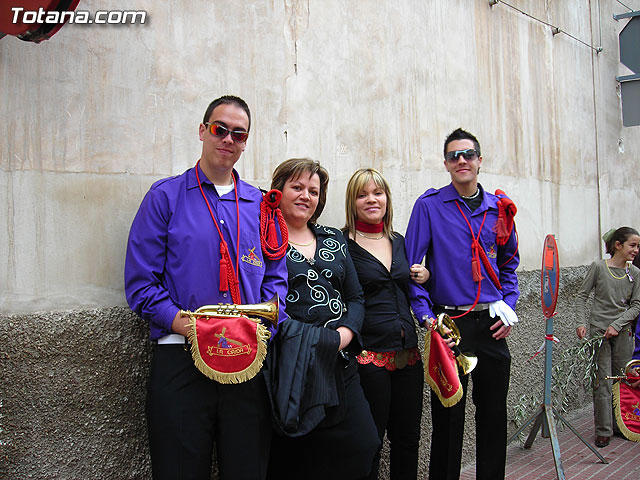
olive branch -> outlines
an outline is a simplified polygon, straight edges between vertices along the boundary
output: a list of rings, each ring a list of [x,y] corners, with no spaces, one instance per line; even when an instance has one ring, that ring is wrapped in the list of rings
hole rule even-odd
[[[588,390],[595,383],[598,370],[597,357],[598,351],[604,340],[605,336],[601,335],[584,340],[578,344],[561,352],[558,360],[554,362],[552,369],[551,389],[552,403],[562,414],[566,413],[570,404],[570,400],[576,390]],[[511,421],[517,429],[529,418],[541,403],[540,396],[528,393],[520,396],[517,403],[512,407]],[[526,438],[524,430],[519,437],[522,442]],[[557,426],[563,422],[556,422]]]

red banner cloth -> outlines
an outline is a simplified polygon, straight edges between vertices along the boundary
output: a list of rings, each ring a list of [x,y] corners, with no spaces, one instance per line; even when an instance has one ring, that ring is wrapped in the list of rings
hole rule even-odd
[[[424,355],[425,375],[425,380],[431,387],[445,407],[450,407],[456,404],[462,398],[463,390],[459,378],[457,365],[453,352],[447,345],[440,334],[433,329],[429,329],[425,337],[425,351]]]
[[[614,408],[617,424],[622,434],[628,439],[636,442],[640,442],[640,388],[634,388],[624,381],[618,381],[613,385],[614,404]]]
[[[191,351],[195,366],[206,376],[221,383],[241,383],[254,377],[261,368],[266,355],[266,343],[270,335],[268,329],[257,320],[253,320],[243,316],[235,317],[199,317],[195,313],[191,318],[191,331],[189,337],[191,344]]]

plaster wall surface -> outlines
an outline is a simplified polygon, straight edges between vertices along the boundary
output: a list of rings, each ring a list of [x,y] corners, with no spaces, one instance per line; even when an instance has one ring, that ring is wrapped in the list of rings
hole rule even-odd
[[[198,125],[209,101],[225,92],[243,96],[252,108],[253,126],[247,149],[237,167],[243,177],[265,189],[276,164],[291,156],[307,156],[321,161],[331,174],[328,204],[320,222],[342,226],[345,183],[358,167],[375,166],[389,178],[394,196],[396,229],[404,233],[414,200],[426,189],[450,182],[442,164],[442,141],[449,132],[460,125],[479,136],[484,158],[480,180],[489,191],[502,187],[517,203],[522,269],[538,268],[540,246],[546,233],[556,233],[563,265],[583,265],[600,255],[600,234],[612,226],[636,223],[638,171],[635,160],[640,149],[639,127],[622,128],[617,74],[628,73],[618,60],[617,34],[625,24],[611,18],[621,8],[615,1],[567,2],[512,1],[527,16],[501,3],[492,7],[486,1],[294,1],[222,2],[174,0],[163,4],[137,0],[127,7],[148,12],[145,25],[66,25],[53,39],[38,45],[7,37],[0,44],[0,139],[1,256],[7,267],[0,270],[0,307],[15,312],[91,306],[123,305],[122,268],[128,228],[144,193],[155,179],[183,172],[199,159]],[[86,0],[78,7],[92,12],[120,8],[119,3]],[[551,28],[532,16],[571,34],[553,34]]]

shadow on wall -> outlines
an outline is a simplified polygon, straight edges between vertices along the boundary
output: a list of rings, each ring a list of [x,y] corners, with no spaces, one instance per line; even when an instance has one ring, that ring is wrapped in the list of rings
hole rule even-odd
[[[0,372],[3,380],[0,389],[0,478],[23,479],[151,479],[144,410],[151,347],[147,339],[147,324],[126,308],[113,307],[80,311],[44,312],[27,315],[0,315],[0,337],[5,338],[0,351]],[[509,399],[511,419],[522,395],[532,394],[542,401],[543,377],[543,356],[528,360],[544,339],[545,322],[540,307],[540,272],[518,272],[522,294],[517,309],[520,319],[509,340],[512,357],[512,369]],[[572,304],[587,267],[562,269],[555,334],[561,339],[554,357],[577,343]],[[425,478],[427,473],[431,428],[429,389],[425,386],[425,406],[423,415],[419,477]],[[475,442],[472,405],[469,400],[463,461],[466,465],[474,461]],[[590,401],[590,395],[577,385],[568,408],[572,412]],[[384,448],[380,479],[388,478],[388,448]],[[511,422],[510,434],[518,428]]]

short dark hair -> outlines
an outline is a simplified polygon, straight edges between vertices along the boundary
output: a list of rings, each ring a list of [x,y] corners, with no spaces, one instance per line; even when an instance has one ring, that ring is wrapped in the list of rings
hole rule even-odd
[[[239,97],[231,95],[225,95],[216,99],[210,103],[204,115],[203,122],[201,123],[207,123],[209,120],[214,109],[218,106],[224,104],[231,104],[243,109],[247,115],[249,123],[248,124],[247,132],[251,131],[250,130],[251,124],[251,115],[250,110],[247,104],[244,100]]]
[[[276,189],[282,191],[287,180],[299,178],[302,173],[306,172],[311,176],[316,173],[319,177],[320,183],[320,189],[318,197],[318,203],[315,211],[311,217],[309,222],[315,222],[320,216],[325,206],[329,175],[326,169],[321,166],[319,162],[306,158],[291,158],[281,163],[274,171],[272,177],[271,189]]]
[[[478,156],[481,156],[481,152],[479,143],[476,137],[471,133],[466,131],[461,128],[457,128],[457,129],[450,133],[447,137],[444,144],[444,150],[443,154],[446,156],[448,144],[453,141],[466,139],[470,140],[474,143],[474,147],[477,151]]]
[[[608,231],[604,236],[606,249],[606,253],[611,254],[612,258],[616,251],[615,248],[616,242],[620,242],[620,244],[624,244],[630,236],[634,235],[638,236],[639,234],[637,230],[633,228],[624,226],[615,230],[610,236]]]

